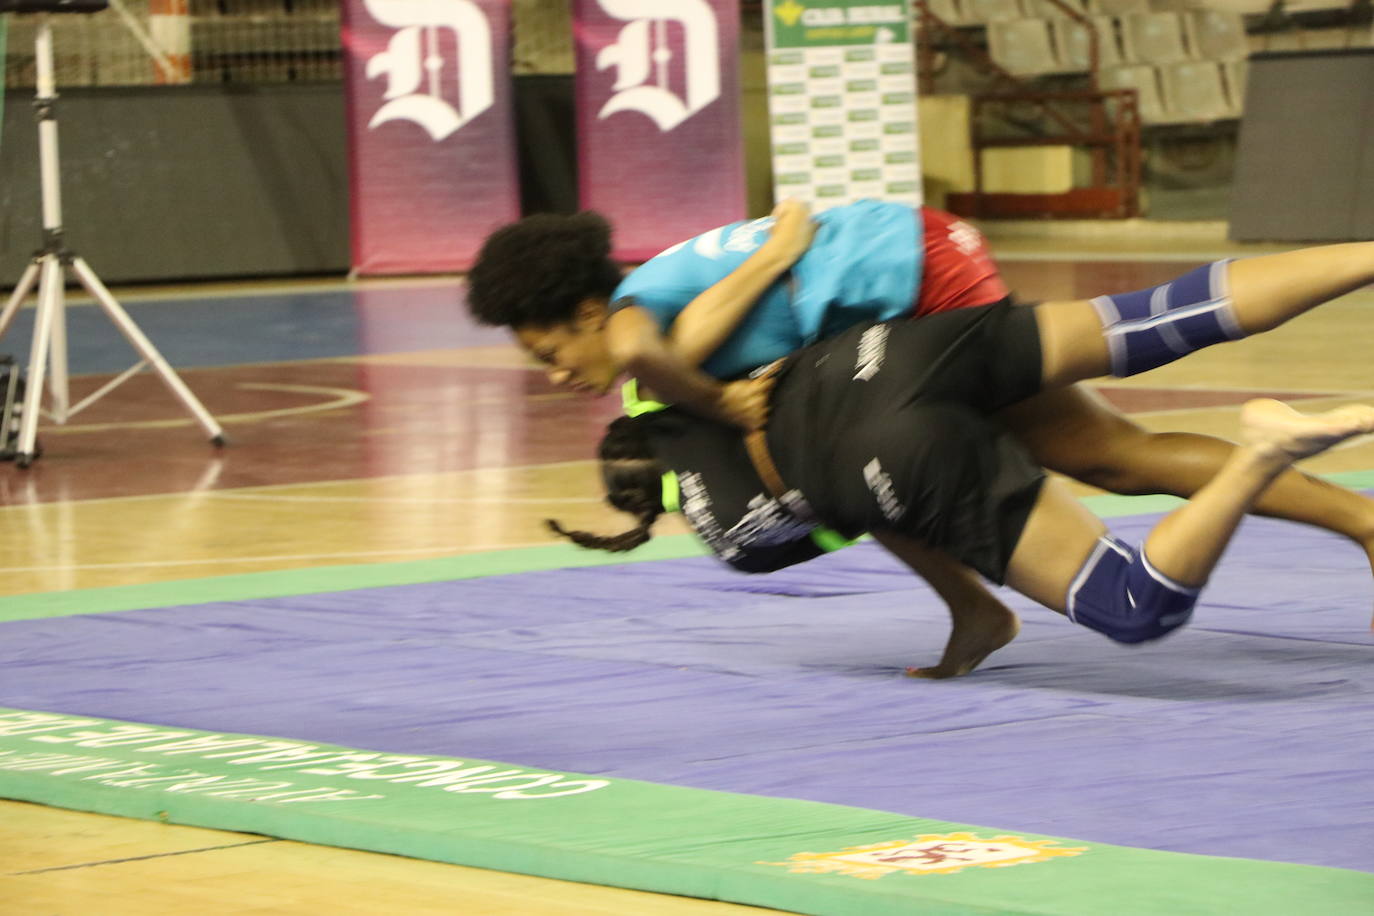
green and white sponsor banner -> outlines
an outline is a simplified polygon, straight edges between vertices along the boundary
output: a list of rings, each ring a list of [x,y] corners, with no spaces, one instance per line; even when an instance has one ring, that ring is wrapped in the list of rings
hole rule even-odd
[[[911,1],[876,3],[871,0],[767,0],[768,77],[775,192],[778,197],[799,197],[819,210],[865,198],[899,201],[918,206],[922,200]]]
[[[980,827],[821,803],[710,791],[466,758],[357,749],[282,738],[201,731],[54,713],[0,708],[0,796],[80,810],[236,831],[534,875],[764,906],[803,914],[883,916],[1159,916],[1167,914],[1367,916],[1374,893],[1374,875],[1344,870],[1144,850]],[[949,760],[942,765],[968,767],[977,762]]]

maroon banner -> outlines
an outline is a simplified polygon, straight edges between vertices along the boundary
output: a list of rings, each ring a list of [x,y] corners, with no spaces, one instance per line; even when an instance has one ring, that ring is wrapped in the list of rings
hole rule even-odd
[[[746,203],[738,64],[739,0],[574,0],[580,199],[583,207],[603,212],[613,223],[616,258],[639,262],[686,238],[745,216]]]
[[[519,217],[519,196],[508,53],[510,25],[509,0],[346,0],[342,6],[349,135],[353,268],[361,274],[453,272],[469,269],[485,236],[494,228]]]

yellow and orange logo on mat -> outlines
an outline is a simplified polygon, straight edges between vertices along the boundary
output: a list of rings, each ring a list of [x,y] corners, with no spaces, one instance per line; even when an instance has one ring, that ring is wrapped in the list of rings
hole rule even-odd
[[[968,833],[918,835],[914,840],[897,840],[862,846],[849,847],[839,852],[819,853],[805,852],[792,855],[787,862],[760,862],[756,864],[785,866],[794,873],[837,873],[865,879],[875,879],[899,872],[911,874],[951,874],[970,867],[1003,867],[1041,862],[1060,857],[1078,856],[1088,851],[1088,847],[1056,847],[1053,840],[1034,840],[1005,835],[984,839]]]

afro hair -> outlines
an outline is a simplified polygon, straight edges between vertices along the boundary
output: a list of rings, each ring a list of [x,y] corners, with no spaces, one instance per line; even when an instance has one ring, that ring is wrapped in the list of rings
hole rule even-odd
[[[573,215],[537,214],[500,228],[487,238],[468,277],[468,306],[474,317],[483,324],[512,327],[532,325],[545,327],[573,320],[578,304],[589,298],[608,299],[623,277],[620,267],[610,258],[611,227],[603,216],[589,211]]]

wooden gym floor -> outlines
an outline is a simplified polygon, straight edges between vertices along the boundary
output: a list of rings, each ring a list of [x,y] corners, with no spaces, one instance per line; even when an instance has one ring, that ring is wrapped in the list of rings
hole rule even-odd
[[[451,280],[298,283],[115,291],[226,430],[231,445],[215,451],[155,379],[143,375],[63,426],[41,429],[45,454],[28,470],[0,464],[0,597],[180,581],[247,573],[455,556],[551,543],[541,520],[553,513],[574,526],[612,529],[623,522],[599,504],[590,452],[603,424],[617,413],[613,398],[593,403],[555,392],[517,350],[461,321],[461,286]],[[587,886],[243,835],[0,802],[0,914],[373,914],[689,914],[764,912],[754,908]],[[1237,404],[1252,392],[1290,392],[1309,410],[1374,399],[1368,344],[1374,324],[1374,291],[1364,290],[1310,313],[1271,335],[1229,345],[1103,390],[1148,427],[1235,435]],[[1076,298],[1160,283],[1201,262],[1183,252],[1073,251],[1012,246],[1002,265],[1009,284],[1025,299]],[[219,318],[240,316],[244,333],[220,333],[215,353],[182,360],[173,355],[179,342],[195,345],[207,300]],[[1366,440],[1307,462],[1308,470],[1324,473],[1374,470],[1374,443]],[[116,369],[87,369],[74,357],[73,396],[92,390]],[[28,337],[12,329],[0,352],[27,353]],[[418,320],[405,304],[411,293],[432,303]],[[360,324],[361,301],[385,293]],[[96,311],[77,302],[72,314]]]

